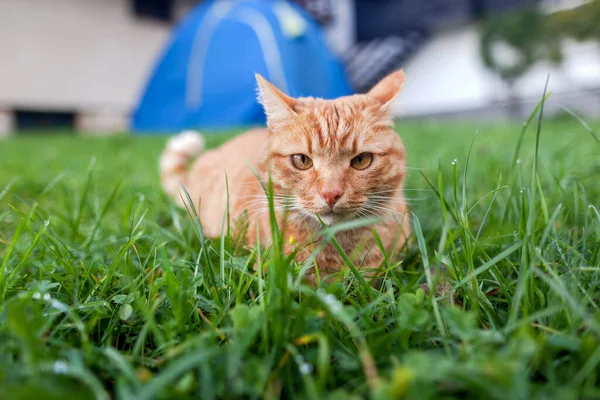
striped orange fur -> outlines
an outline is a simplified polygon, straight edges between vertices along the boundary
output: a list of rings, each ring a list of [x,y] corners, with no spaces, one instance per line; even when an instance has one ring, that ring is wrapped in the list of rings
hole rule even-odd
[[[278,220],[287,235],[295,239],[286,243],[285,251],[299,250],[296,259],[304,261],[319,242],[318,233],[322,223],[331,224],[369,216],[379,217],[381,221],[374,225],[339,233],[337,238],[346,253],[369,276],[373,276],[372,269],[379,267],[384,255],[374,243],[372,229],[376,230],[386,249],[400,248],[409,234],[409,221],[403,187],[406,171],[405,148],[394,129],[389,107],[401,90],[404,80],[403,71],[397,71],[386,77],[367,93],[330,100],[289,97],[258,75],[259,99],[267,115],[267,129],[254,129],[234,138],[218,148],[202,152],[187,171],[181,169],[195,151],[186,151],[185,146],[198,150],[201,138],[191,139],[189,134],[174,138],[161,157],[161,176],[167,193],[177,199],[173,184],[174,180],[180,181],[190,194],[199,213],[206,235],[214,237],[220,236],[227,204],[227,178],[229,194],[229,209],[231,222],[245,214],[249,219],[248,240],[252,245],[260,234],[260,243],[270,243],[270,234],[267,199],[259,180],[266,184],[271,177]],[[326,245],[315,260],[321,276],[340,271],[344,263],[333,245]],[[314,281],[314,269],[307,277]],[[251,167],[257,172],[259,179],[254,175]]]

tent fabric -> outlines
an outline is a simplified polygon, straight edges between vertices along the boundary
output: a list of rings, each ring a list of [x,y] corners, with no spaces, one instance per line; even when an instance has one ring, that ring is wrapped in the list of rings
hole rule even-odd
[[[192,128],[230,128],[264,123],[264,112],[256,100],[256,88],[255,73],[259,73],[289,95],[334,98],[352,93],[341,62],[330,52],[317,24],[298,7],[282,0],[215,0],[201,3],[175,27],[171,39],[154,70],[132,119],[132,130],[140,132],[170,132]]]

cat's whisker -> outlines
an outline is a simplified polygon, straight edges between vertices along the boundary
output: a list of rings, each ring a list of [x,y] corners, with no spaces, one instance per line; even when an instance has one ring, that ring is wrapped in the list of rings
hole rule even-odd
[[[372,196],[368,199],[376,202],[400,204],[405,202],[418,201],[424,201],[433,199],[435,197],[420,197],[398,198],[394,198],[380,197]]]
[[[270,198],[263,194],[264,195],[253,195],[241,196],[238,198],[243,199],[261,199],[268,200],[268,198]],[[275,195],[271,197],[275,200],[295,200],[296,196],[287,196]]]
[[[274,199],[273,202],[272,202],[275,205],[284,205],[289,206],[294,205],[294,201],[287,199]],[[262,204],[268,206],[271,202],[267,200],[268,199],[257,199],[246,202],[246,204]]]
[[[372,196],[368,196],[368,198],[378,199],[383,200],[390,200],[390,201],[394,200],[399,201],[405,199],[427,199],[435,197],[437,198],[437,196],[433,196],[413,197],[403,197],[397,196],[399,197],[394,197],[382,195],[374,195]]]
[[[293,198],[274,198],[272,199],[274,203],[289,204],[295,204],[295,199]],[[258,203],[269,204],[269,199],[265,197],[261,197],[263,198],[257,198],[248,200],[247,203]]]
[[[258,208],[248,209],[247,210],[247,211],[251,217],[259,213],[261,213],[265,211],[268,211],[268,207],[256,207]]]
[[[367,210],[358,209],[357,211],[356,209],[356,214],[357,214],[359,218],[367,218],[371,217],[371,216]]]
[[[403,197],[396,197],[384,195],[372,195],[368,196],[368,199],[372,199],[387,200],[391,201],[394,200],[401,200],[405,198]]]
[[[399,211],[392,208],[391,207],[380,204],[375,203],[371,203],[371,204],[368,203],[362,208],[367,209],[388,212],[396,214],[402,214]]]
[[[257,220],[260,219],[266,215],[269,214],[270,210],[270,208],[262,208],[264,209],[255,210],[254,212],[250,213],[249,213],[253,218]],[[277,213],[286,210],[278,209],[273,210]]]
[[[393,191],[389,192],[375,192],[364,195],[368,198],[372,198],[391,199],[401,199],[408,198],[403,195],[395,193],[401,193],[404,191],[400,192]],[[434,193],[433,190],[414,190],[415,194],[420,194],[423,192],[427,192],[427,194],[431,193],[432,194]]]
[[[251,214],[249,215],[255,216],[259,213],[258,218],[262,217],[266,213],[270,211],[270,206],[267,198],[263,198],[248,202],[251,208],[247,211]],[[303,209],[297,202],[295,198],[293,199],[285,199],[285,201],[274,201],[274,212],[282,212],[303,211]]]
[[[366,196],[379,195],[393,195],[394,193],[398,193],[402,192],[398,189],[395,189],[391,190],[386,190],[371,192],[367,194],[366,195]]]
[[[368,199],[373,199],[385,201],[394,201],[398,202],[404,200],[419,200],[430,199],[436,197],[437,199],[437,196],[432,196],[410,197],[399,196],[395,197],[393,196],[379,195],[370,195],[369,194]]]
[[[364,210],[369,212],[373,215],[380,216],[386,215],[384,214],[400,215],[403,213],[396,212],[391,210],[371,208]]]
[[[408,202],[404,201],[398,203],[381,201],[370,201],[365,204],[367,206],[372,206],[370,205],[377,206],[382,206],[386,207],[393,208],[398,205],[401,205],[408,204]]]
[[[395,194],[398,192],[375,192],[365,195],[368,197],[376,196],[390,198],[400,198],[404,197],[403,194]]]
[[[386,214],[384,214],[370,210],[362,210],[361,213],[361,218],[371,218],[375,217],[377,218],[381,218],[384,220],[386,220]]]
[[[264,208],[268,208],[270,206],[266,203],[248,203],[246,206],[247,209],[251,211],[251,210]]]
[[[305,210],[303,209],[299,209],[297,214],[294,216],[299,219],[299,223],[303,223],[313,218],[313,215],[309,213]]]
[[[403,188],[402,190],[396,189],[384,190],[371,192],[367,195],[369,196],[374,195],[378,195],[390,193],[400,192],[417,191],[422,192],[420,191],[433,192],[433,189],[429,188]]]

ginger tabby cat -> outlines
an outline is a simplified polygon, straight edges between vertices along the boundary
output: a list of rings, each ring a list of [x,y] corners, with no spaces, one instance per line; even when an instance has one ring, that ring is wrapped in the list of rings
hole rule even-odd
[[[404,84],[404,72],[398,71],[387,76],[366,94],[359,94],[330,100],[288,97],[258,74],[259,98],[266,112],[268,129],[251,130],[227,142],[218,148],[202,152],[187,171],[186,162],[204,148],[204,138],[193,132],[185,132],[171,139],[160,159],[161,178],[166,193],[183,206],[179,183],[184,185],[198,210],[205,234],[209,237],[220,237],[227,200],[226,175],[228,180],[230,221],[234,221],[245,214],[248,219],[248,242],[255,244],[257,230],[262,244],[269,243],[270,231],[267,196],[249,165],[253,167],[266,187],[272,179],[275,208],[280,226],[285,229],[285,237],[293,237],[296,244],[286,243],[285,251],[298,250],[297,261],[305,261],[320,240],[316,234],[322,227],[319,217],[326,225],[375,215],[381,219],[376,225],[338,233],[336,237],[344,250],[359,268],[368,271],[379,267],[384,257],[374,240],[372,230],[376,230],[387,251],[401,248],[410,233],[406,202],[403,193],[406,163],[404,146],[394,129],[390,111],[391,104]],[[329,244],[317,255],[316,264],[321,278],[344,268],[344,263],[333,245]],[[314,283],[316,272],[312,269],[307,277]]]

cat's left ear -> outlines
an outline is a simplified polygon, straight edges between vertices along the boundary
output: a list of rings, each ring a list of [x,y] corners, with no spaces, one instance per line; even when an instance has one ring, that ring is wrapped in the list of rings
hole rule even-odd
[[[272,84],[265,79],[260,75],[256,73],[256,79],[258,84],[259,92],[258,100],[263,105],[267,118],[267,124],[270,129],[274,129],[281,124],[296,114],[294,110],[296,106],[296,99],[286,95]]]
[[[378,101],[383,106],[388,106],[397,96],[401,91],[405,81],[405,75],[402,69],[390,74],[384,78],[371,89],[367,94],[370,97]]]

